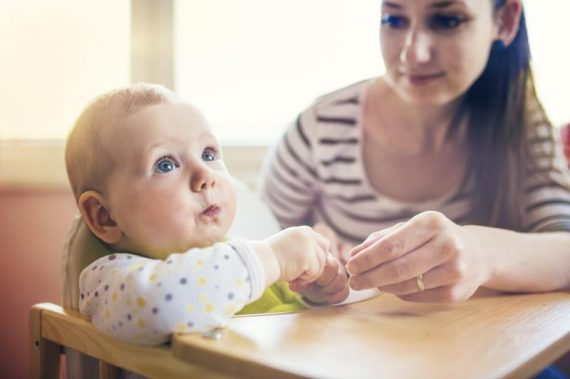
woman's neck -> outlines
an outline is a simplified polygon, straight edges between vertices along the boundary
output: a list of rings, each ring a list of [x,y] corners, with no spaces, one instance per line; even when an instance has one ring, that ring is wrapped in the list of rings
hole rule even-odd
[[[458,102],[442,105],[415,105],[404,101],[381,77],[373,85],[368,93],[369,98],[366,105],[368,115],[374,122],[369,124],[367,132],[372,138],[376,137],[382,140],[388,145],[406,155],[413,155],[436,154],[445,148],[449,144],[450,129],[458,106]]]

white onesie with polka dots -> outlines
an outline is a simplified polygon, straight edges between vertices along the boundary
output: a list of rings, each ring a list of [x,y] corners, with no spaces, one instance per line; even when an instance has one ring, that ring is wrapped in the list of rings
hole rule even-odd
[[[204,332],[214,328],[226,326],[229,319],[245,305],[258,299],[265,291],[265,274],[261,263],[248,243],[234,240],[224,243],[219,243],[207,248],[194,248],[185,253],[172,254],[165,260],[147,258],[127,253],[118,253],[100,258],[83,270],[79,278],[80,298],[80,312],[89,317],[96,328],[101,332],[130,343],[154,345],[166,342],[174,332]]]

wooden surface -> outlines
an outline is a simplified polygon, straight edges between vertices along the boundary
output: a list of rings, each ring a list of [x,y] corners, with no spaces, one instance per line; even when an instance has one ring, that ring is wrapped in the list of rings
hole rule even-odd
[[[35,341],[40,340],[48,343],[50,347],[56,344],[70,347],[108,363],[151,378],[200,378],[227,379],[227,376],[185,362],[174,357],[169,346],[147,347],[129,344],[104,336],[97,332],[90,322],[78,313],[73,311],[65,310],[59,306],[48,303],[35,305],[30,312],[30,323],[33,327],[31,333],[31,346],[35,345]],[[32,378],[60,378],[51,368],[46,371],[45,362],[54,362],[53,349],[49,350],[50,356],[39,357],[39,350],[31,347]],[[103,371],[112,375],[108,367],[103,367]],[[44,376],[40,374],[42,365]]]
[[[176,336],[173,341],[173,354],[184,360],[235,375],[257,378],[267,377],[368,378],[518,378],[531,376],[570,349],[570,293],[550,293],[523,295],[479,295],[464,303],[456,305],[442,305],[407,303],[389,295],[383,295],[365,302],[344,306],[286,314],[239,317],[231,320],[229,328],[222,331],[218,340],[195,335]]]

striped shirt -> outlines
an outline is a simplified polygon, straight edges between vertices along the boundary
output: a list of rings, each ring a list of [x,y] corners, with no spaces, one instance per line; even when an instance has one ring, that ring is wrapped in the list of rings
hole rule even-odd
[[[321,222],[329,225],[344,242],[352,244],[360,243],[371,233],[407,220],[419,213],[430,210],[439,211],[459,225],[470,224],[471,195],[472,181],[467,180],[457,189],[440,198],[421,202],[404,202],[383,195],[374,189],[368,180],[362,159],[363,117],[364,99],[374,80],[366,80],[326,95],[300,114],[288,128],[280,141],[271,151],[264,168],[262,195],[283,227]],[[536,124],[535,132],[529,141],[533,153],[543,157],[535,160],[534,166],[529,167],[526,188],[527,192],[523,223],[525,231],[570,231],[570,193],[568,189],[570,174],[563,158],[559,140],[552,144],[550,137],[553,133],[551,126],[543,120],[540,112],[534,112],[538,115],[532,122]]]

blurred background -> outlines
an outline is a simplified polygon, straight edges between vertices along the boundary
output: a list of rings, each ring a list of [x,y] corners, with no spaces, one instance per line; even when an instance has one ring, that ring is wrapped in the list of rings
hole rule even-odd
[[[0,340],[5,348],[0,363],[0,378],[27,378],[28,346],[27,311],[32,304],[45,301],[60,303],[59,258],[67,231],[76,212],[66,177],[63,159],[64,140],[76,117],[89,100],[102,92],[131,82],[146,81],[164,84],[201,108],[207,116],[223,145],[230,172],[254,189],[261,160],[268,146],[279,137],[286,125],[317,96],[353,82],[381,74],[383,69],[378,42],[380,0],[291,0],[287,1],[259,0],[0,0],[0,201],[0,297],[1,305]],[[570,108],[566,94],[570,87],[570,31],[567,27],[570,4],[568,0],[527,1],[525,5],[539,96],[554,124],[560,126],[570,121]]]

